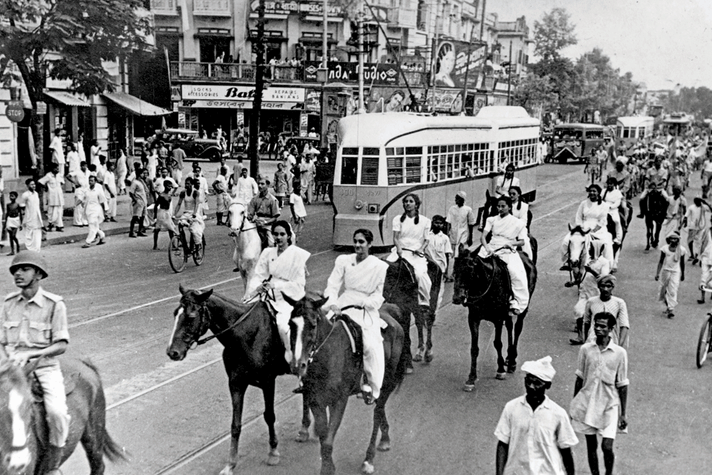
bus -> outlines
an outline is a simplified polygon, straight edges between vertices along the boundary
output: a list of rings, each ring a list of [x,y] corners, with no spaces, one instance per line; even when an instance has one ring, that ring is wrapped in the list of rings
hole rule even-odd
[[[380,247],[393,245],[392,220],[403,213],[401,201],[407,193],[416,193],[421,199],[420,213],[429,217],[437,214],[445,216],[458,191],[467,192],[467,203],[475,212],[485,204],[485,192],[494,192],[494,179],[508,163],[514,163],[525,199],[532,202],[536,196],[536,174],[539,161],[537,156],[540,127],[539,120],[531,118],[523,108],[510,106],[486,106],[475,116],[437,116],[403,112],[360,114],[342,118],[339,123],[339,142],[336,155],[332,203],[335,209],[333,242],[335,246],[352,246],[353,232],[360,228],[370,229],[374,236],[374,246]]]
[[[616,141],[618,144],[622,140],[627,148],[637,143],[638,140],[653,136],[655,119],[650,116],[630,116],[626,117],[618,117],[616,124]]]
[[[598,124],[580,123],[568,123],[554,126],[554,135],[552,139],[552,155],[554,160],[558,160],[561,163],[566,163],[569,158],[583,162],[587,161],[589,157],[593,155],[598,147],[604,144],[604,127]]]
[[[665,116],[663,119],[663,132],[673,136],[678,136],[683,135],[690,129],[692,122],[692,118],[690,115],[683,113],[673,113]]]

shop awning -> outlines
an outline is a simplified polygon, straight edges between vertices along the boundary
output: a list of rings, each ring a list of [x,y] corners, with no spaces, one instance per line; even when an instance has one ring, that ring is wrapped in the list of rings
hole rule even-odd
[[[45,91],[44,94],[51,99],[67,106],[85,107],[89,107],[92,105],[84,100],[68,92],[64,91]]]
[[[113,93],[105,93],[103,96],[133,114],[144,116],[159,116],[168,115],[173,112],[162,108],[140,99],[127,93],[119,92],[115,92]]]

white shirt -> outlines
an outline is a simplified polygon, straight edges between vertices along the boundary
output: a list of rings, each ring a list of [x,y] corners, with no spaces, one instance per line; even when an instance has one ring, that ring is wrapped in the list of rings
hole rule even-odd
[[[592,230],[600,226],[601,229],[605,230],[607,225],[607,218],[609,207],[607,203],[603,202],[600,204],[593,202],[589,199],[582,201],[577,211],[575,221],[576,225],[581,226],[585,229]]]
[[[247,206],[254,196],[258,194],[259,190],[256,182],[253,178],[248,176],[248,177],[239,177],[236,184],[233,188],[233,194],[232,203],[241,203]]]
[[[604,190],[602,198],[604,202],[608,204],[610,211],[616,210],[619,208],[623,197],[622,193],[616,187],[612,191]]]
[[[429,237],[429,233],[431,226],[431,220],[422,215],[419,215],[419,222],[416,226],[414,218],[406,216],[402,223],[400,214],[393,219],[392,228],[394,232],[400,232],[399,239],[402,249],[408,249],[412,251],[418,251],[422,248]]]
[[[294,207],[294,213],[298,218],[302,218],[307,216],[306,210],[301,196],[292,193],[289,198],[289,203]]]
[[[508,189],[514,186],[520,187],[520,182],[519,178],[515,177],[505,180],[505,176],[502,175],[496,178],[495,193],[498,196],[508,196]]]

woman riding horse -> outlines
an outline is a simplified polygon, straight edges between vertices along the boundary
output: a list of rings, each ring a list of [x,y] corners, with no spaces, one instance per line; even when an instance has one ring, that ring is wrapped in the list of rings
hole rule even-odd
[[[588,199],[581,202],[577,211],[575,221],[576,227],[585,231],[590,231],[592,236],[602,241],[604,245],[603,252],[604,257],[615,267],[612,242],[612,238],[606,227],[609,208],[608,204],[604,203],[601,198],[601,189],[599,185],[594,184],[587,187]],[[562,260],[564,264],[560,270],[570,270],[568,262],[571,256],[569,256],[569,249],[570,233],[567,233],[562,243],[561,250]]]
[[[379,397],[385,370],[384,350],[382,341],[379,309],[384,302],[383,290],[388,264],[373,256],[369,255],[373,240],[373,234],[367,229],[358,229],[353,236],[355,253],[337,257],[334,268],[328,280],[324,295],[328,299],[323,308],[330,311],[335,315],[345,314],[361,326],[363,337],[363,349],[364,371],[367,381],[361,388],[364,394],[364,401],[369,404]]]
[[[529,229],[531,222],[531,216],[529,212],[529,207],[527,203],[521,201],[522,189],[518,186],[512,186],[509,190],[509,196],[512,202],[511,214],[525,223],[527,231],[527,236],[522,250],[530,259],[534,260],[532,248],[529,233]]]
[[[289,223],[283,220],[278,220],[272,226],[272,233],[275,239],[276,247],[269,247],[263,250],[261,254],[247,288],[243,301],[247,302],[258,298],[264,291],[272,299],[271,303],[276,313],[276,320],[279,333],[285,348],[285,360],[291,364],[292,356],[290,349],[289,324],[292,307],[283,297],[283,293],[296,300],[302,299],[305,295],[306,273],[306,262],[310,256],[309,252],[292,244],[292,231]]]

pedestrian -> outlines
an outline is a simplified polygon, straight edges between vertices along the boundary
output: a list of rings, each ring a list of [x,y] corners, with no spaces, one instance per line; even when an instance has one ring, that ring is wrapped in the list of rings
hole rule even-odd
[[[259,194],[252,199],[247,206],[246,213],[248,220],[255,222],[259,234],[262,241],[262,248],[274,246],[274,240],[271,231],[272,224],[278,220],[280,215],[280,209],[278,204],[276,198],[269,193],[269,183],[264,177],[259,176],[257,181]]]
[[[710,206],[699,196],[693,197],[693,202],[686,211],[683,221],[683,226],[687,229],[688,248],[690,252],[689,260],[692,260],[692,265],[696,265],[706,245],[707,214],[705,208]]]
[[[74,185],[74,201],[73,226],[78,227],[82,227],[88,225],[84,208],[82,204],[84,201],[83,196],[88,188],[88,183],[89,171],[86,161],[82,161],[78,170],[66,178]]]
[[[73,143],[69,143],[68,147],[68,151],[66,156],[66,160],[68,167],[68,171],[67,175],[71,175],[80,169],[80,161],[79,154],[77,151],[77,145]]]
[[[115,167],[113,163],[109,162],[107,165],[107,170],[105,174],[104,185],[103,183],[105,194],[107,199],[106,216],[106,221],[116,222],[117,210],[117,183],[114,171]]]
[[[101,149],[99,145],[98,140],[93,140],[92,144],[90,148],[90,160],[88,164],[94,165],[97,166],[99,165],[99,156],[101,152]]]
[[[315,169],[314,162],[309,158],[311,157],[304,155],[299,167],[300,173],[300,181],[302,193],[306,204],[309,205],[313,200],[313,192]]]
[[[287,174],[284,170],[284,164],[280,162],[277,165],[277,170],[274,176],[274,195],[277,199],[280,206],[283,206],[285,198],[288,194],[289,188],[289,178]]]
[[[186,158],[186,153],[181,147],[179,143],[175,143],[172,147],[172,158],[171,165],[173,178],[176,183],[181,184],[183,177],[184,161]]]
[[[62,175],[60,175],[60,165],[54,162],[51,167],[51,171],[37,182],[42,185],[47,189],[48,222],[47,230],[52,232],[53,226],[59,233],[64,231],[63,219],[64,203],[64,195],[63,188],[64,180]]]
[[[128,167],[126,154],[122,148],[119,152],[119,156],[116,162],[116,183],[118,190],[118,194],[121,195],[126,194],[126,180],[128,172]]]
[[[711,227],[705,231],[705,246],[699,258],[702,270],[700,280],[699,288],[701,292],[701,298],[696,301],[700,304],[705,304],[705,293],[711,291],[712,291],[712,227]]]
[[[590,342],[595,340],[595,334],[592,329],[593,321],[593,316],[599,313],[606,312],[612,314],[616,319],[615,324],[611,331],[611,338],[614,343],[624,348],[628,348],[629,340],[628,336],[630,328],[629,316],[626,302],[622,298],[612,295],[614,289],[617,281],[615,276],[610,274],[599,275],[597,279],[597,285],[600,295],[592,297],[587,301],[583,316],[583,334],[587,337],[586,341]]]
[[[577,337],[574,339],[570,339],[570,344],[575,345],[583,344],[584,340],[583,324],[584,314],[589,299],[600,295],[597,281],[599,277],[610,274],[610,264],[603,254],[602,249],[602,243],[594,239],[589,245],[593,257],[584,267],[585,271],[578,287],[578,298],[577,302],[574,306],[574,312]]]
[[[524,374],[525,394],[508,402],[505,406],[494,433],[498,441],[496,452],[496,475],[548,474],[553,475],[573,475],[575,471],[572,449],[579,441],[564,409],[546,396],[546,391],[550,388],[556,372],[551,363],[551,357],[547,356],[538,360],[525,362],[521,369]]]
[[[65,352],[69,342],[66,306],[62,298],[58,295],[47,292],[40,286],[40,281],[48,276],[48,267],[44,259],[38,252],[22,251],[13,258],[10,268],[15,284],[20,290],[9,294],[5,297],[0,314],[0,357],[20,367],[25,367],[31,359],[37,364],[32,376],[41,386],[46,418],[49,445],[42,447],[43,474],[60,475],[59,467],[63,459],[63,450],[68,436],[70,419],[66,402],[64,381],[59,361],[56,357]]]
[[[158,245],[158,240],[160,231],[164,230],[168,232],[169,236],[169,244],[174,235],[178,233],[175,223],[173,219],[172,200],[174,192],[172,179],[166,179],[163,184],[162,191],[157,198],[155,203],[157,211],[156,224],[153,233],[154,244],[152,249],[155,251],[159,250]]]
[[[89,231],[85,243],[81,248],[89,248],[97,237],[99,240],[97,245],[101,245],[105,244],[105,234],[101,229],[101,224],[105,218],[105,212],[107,205],[107,201],[103,186],[97,184],[97,178],[95,174],[89,176],[89,187],[84,196],[84,202],[88,223]]]
[[[25,245],[28,250],[39,252],[41,245],[43,224],[39,196],[36,190],[36,182],[30,178],[25,181],[27,189],[21,196],[19,201],[19,205],[23,210],[23,217],[22,221],[25,232]]]
[[[158,146],[157,145],[153,145],[150,150],[150,152],[147,157],[147,161],[146,168],[148,171],[148,179],[152,181],[152,180],[156,178],[157,174],[158,165],[159,159],[157,150]]]
[[[144,169],[140,169],[137,174],[138,176],[132,182],[128,189],[128,193],[131,199],[132,207],[132,216],[130,226],[129,237],[134,238],[138,236],[142,237],[146,236],[144,224],[144,219],[146,212],[148,191],[144,182],[141,178],[148,179],[148,171]],[[134,232],[135,224],[138,224],[138,231],[136,235]]]
[[[680,232],[683,225],[683,219],[686,213],[687,203],[686,199],[682,193],[681,187],[677,186],[672,186],[672,196],[670,197],[665,193],[663,191],[663,196],[667,199],[669,204],[665,220],[662,225],[662,229],[661,233],[666,237],[670,235],[674,231]]]
[[[237,159],[237,163],[233,166],[233,171],[232,178],[233,184],[237,184],[237,183],[239,179],[242,175],[242,170],[246,168],[245,167],[243,163],[244,158],[242,155],[238,155]]]
[[[248,176],[248,171],[245,167],[241,169],[241,174],[237,180],[236,184],[233,188],[232,193],[232,203],[239,203],[247,206],[255,196],[259,193],[259,189],[257,183],[253,178]]]
[[[628,361],[625,349],[612,342],[611,333],[616,323],[615,317],[609,313],[603,312],[593,316],[593,326],[597,340],[583,344],[579,352],[574,393],[569,412],[574,430],[578,433],[585,435],[589,465],[592,475],[599,475],[598,450],[598,435],[602,437],[602,449],[606,475],[612,475],[615,459],[613,444],[618,431],[627,431],[626,411],[627,407],[627,391],[629,383],[627,372]]]
[[[658,263],[655,280],[660,281],[659,290],[659,301],[663,302],[666,306],[665,312],[668,318],[674,318],[674,309],[677,304],[677,295],[680,282],[684,282],[685,268],[685,257],[688,253],[686,249],[680,244],[680,235],[678,231],[675,231],[666,237],[667,244],[662,246],[660,259]]]
[[[454,251],[453,258],[458,258],[460,245],[462,245],[466,247],[472,245],[472,233],[476,222],[476,218],[471,207],[465,205],[467,196],[465,192],[461,190],[456,193],[455,200],[455,205],[451,206],[448,211],[446,220],[451,247]],[[448,268],[445,272],[445,282],[453,282],[453,270],[449,262]]]
[[[17,236],[17,231],[22,229],[22,215],[21,208],[17,201],[18,193],[12,190],[9,194],[10,203],[8,203],[5,215],[4,216],[4,228],[6,229],[10,246],[10,252],[6,255],[10,256],[14,255],[18,252],[20,252],[19,243]]]
[[[295,239],[295,243],[299,241],[300,235],[306,219],[307,213],[301,196],[300,183],[295,183],[293,192],[289,195],[289,204],[292,216],[292,222],[294,227]]]
[[[453,254],[451,240],[445,232],[447,228],[446,218],[440,215],[434,215],[431,221],[431,230],[427,246],[426,245],[425,253],[439,268],[442,274],[436,306],[432,310],[434,316],[440,307],[444,292],[445,277]]]
[[[54,130],[54,136],[51,141],[49,148],[52,152],[51,161],[53,164],[57,164],[59,169],[58,173],[60,177],[64,178],[65,161],[64,150],[64,146],[61,135],[62,133],[62,129],[58,128]]]
[[[227,214],[231,203],[231,199],[227,192],[227,177],[229,170],[226,166],[220,168],[218,176],[212,185],[216,195],[216,225],[228,225]],[[223,224],[223,216],[226,215],[226,220]]]

